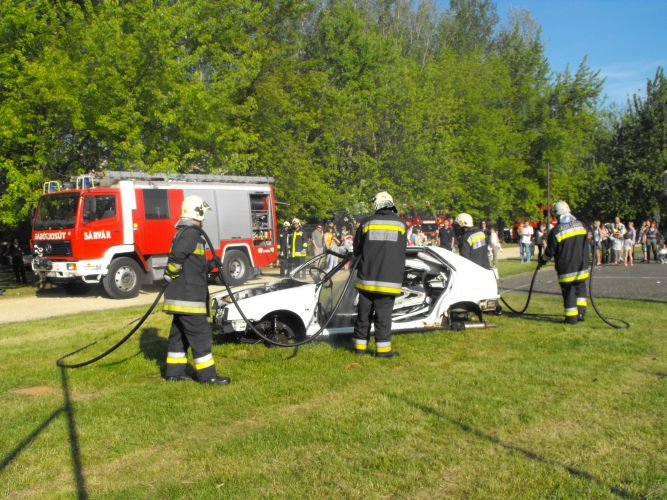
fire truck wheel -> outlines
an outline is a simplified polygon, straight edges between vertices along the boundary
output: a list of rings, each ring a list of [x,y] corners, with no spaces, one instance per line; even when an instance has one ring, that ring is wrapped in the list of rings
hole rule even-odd
[[[108,273],[102,280],[103,286],[108,295],[112,298],[117,299],[122,299],[131,298],[137,296],[143,283],[144,272],[136,261],[128,257],[119,257],[111,262]]]
[[[223,269],[228,286],[236,286],[242,284],[247,280],[250,274],[250,264],[248,258],[242,251],[236,250],[230,250],[224,254]]]

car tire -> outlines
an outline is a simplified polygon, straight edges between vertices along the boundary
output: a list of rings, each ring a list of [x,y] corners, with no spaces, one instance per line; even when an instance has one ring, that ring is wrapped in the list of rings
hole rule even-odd
[[[103,277],[102,282],[104,288],[106,292],[111,298],[118,299],[126,299],[135,297],[138,295],[144,280],[145,272],[134,259],[127,257],[120,257],[113,260],[109,267],[107,275]]]
[[[225,253],[223,261],[223,271],[226,281],[229,286],[237,286],[242,284],[249,279],[251,272],[250,263],[245,253],[239,250],[231,250]]]

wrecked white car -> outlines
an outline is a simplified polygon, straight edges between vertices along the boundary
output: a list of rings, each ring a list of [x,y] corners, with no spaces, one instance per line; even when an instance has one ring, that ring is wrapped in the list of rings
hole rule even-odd
[[[275,282],[234,292],[234,296],[249,321],[265,335],[280,341],[298,341],[315,334],[326,324],[323,335],[352,333],[355,318],[358,295],[354,285],[354,276],[350,276],[350,255],[324,254],[314,258],[292,272],[289,277]],[[430,247],[407,247],[402,293],[394,302],[392,332],[430,330],[447,328],[456,329],[487,326],[482,319],[482,312],[496,312],[500,310],[496,276],[493,270],[486,269],[443,248]],[[211,297],[214,326],[224,333],[233,334],[240,338],[253,337],[252,332],[226,292],[220,292]],[[352,280],[346,288],[347,279]],[[340,306],[334,310],[340,300]]]

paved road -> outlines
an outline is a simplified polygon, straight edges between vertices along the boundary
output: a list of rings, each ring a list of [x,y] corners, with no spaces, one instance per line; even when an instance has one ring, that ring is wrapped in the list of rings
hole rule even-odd
[[[648,264],[638,263],[631,267],[606,265],[594,268],[593,283],[593,292],[595,297],[601,297],[654,300],[667,303],[667,266],[653,263]],[[560,289],[553,266],[539,271],[535,284],[534,292],[560,295]],[[532,272],[522,274],[508,277],[500,280],[500,290],[502,295],[510,290],[527,292],[532,278]],[[531,271],[535,270],[535,263],[530,266]]]
[[[6,297],[0,299],[0,324],[7,323],[33,320],[82,312],[95,312],[103,310],[114,309],[151,304],[159,290],[158,286],[145,286],[136,298],[124,300],[115,300],[107,297],[101,285],[90,288],[87,293],[76,296],[69,295],[60,287],[52,287],[38,291],[35,295],[12,298]],[[258,284],[277,279],[277,275],[270,273],[247,282],[244,287]],[[209,287],[211,293],[224,289],[223,287],[213,285]]]

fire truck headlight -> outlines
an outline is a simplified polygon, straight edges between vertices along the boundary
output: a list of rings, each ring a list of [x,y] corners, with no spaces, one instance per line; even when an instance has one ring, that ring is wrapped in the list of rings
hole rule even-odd
[[[77,269],[77,264],[75,263],[67,263],[67,270],[70,271],[76,271]]]

